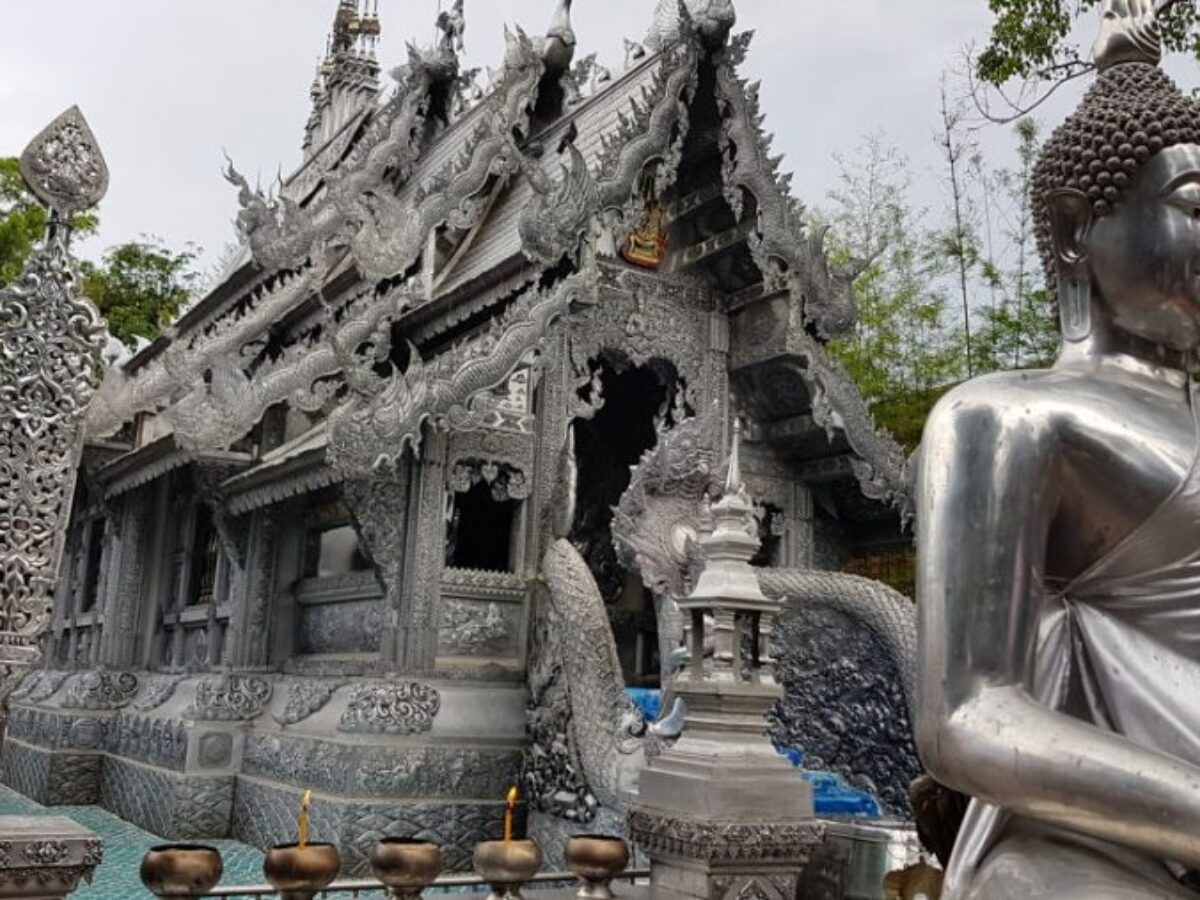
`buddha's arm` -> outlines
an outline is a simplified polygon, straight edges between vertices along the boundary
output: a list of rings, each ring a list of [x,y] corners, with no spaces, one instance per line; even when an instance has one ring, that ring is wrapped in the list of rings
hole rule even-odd
[[[921,451],[918,497],[918,587],[920,635],[916,730],[921,756],[933,775],[951,787],[1022,814],[1200,868],[1200,769],[1039,705],[1028,693],[1038,629],[1039,573],[1046,555],[1046,541],[1057,500],[1053,468],[1054,428],[1030,404],[1004,404],[1003,390],[985,383],[954,391],[931,416]]]

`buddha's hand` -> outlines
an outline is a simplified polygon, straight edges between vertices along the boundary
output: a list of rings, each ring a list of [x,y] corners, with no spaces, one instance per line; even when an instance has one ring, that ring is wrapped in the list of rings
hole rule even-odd
[[[1157,65],[1162,59],[1162,37],[1158,11],[1155,7],[1156,0],[1103,0],[1103,19],[1100,34],[1094,47],[1093,56],[1098,69],[1102,71],[1122,63],[1140,62]],[[1164,10],[1171,4],[1165,3],[1159,9]]]

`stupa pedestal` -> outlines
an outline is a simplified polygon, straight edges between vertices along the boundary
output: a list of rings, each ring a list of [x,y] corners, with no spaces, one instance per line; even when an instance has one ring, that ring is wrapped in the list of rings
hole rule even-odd
[[[630,815],[630,834],[651,861],[653,891],[707,900],[792,900],[802,870],[823,836],[823,826],[814,820],[811,789],[768,740],[766,714],[783,693],[772,676],[763,633],[781,604],[764,596],[750,561],[758,549],[753,510],[740,481],[739,434],[736,429],[724,498],[712,507],[714,531],[702,541],[708,561],[693,593],[678,605],[691,619],[690,662],[671,682],[671,690],[688,705],[680,741],[651,761],[641,776],[638,796]],[[706,634],[712,634],[711,657],[706,657]]]
[[[70,819],[59,817],[0,816],[0,898],[19,898],[23,900],[61,900],[74,892],[82,880],[90,880],[103,855],[102,842],[95,834]]]

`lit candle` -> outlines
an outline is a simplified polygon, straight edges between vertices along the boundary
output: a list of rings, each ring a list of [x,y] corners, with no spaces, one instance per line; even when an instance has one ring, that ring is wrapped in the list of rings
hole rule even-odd
[[[300,816],[299,817],[299,835],[298,848],[303,851],[306,847],[308,838],[309,814],[309,810],[312,799],[312,790],[308,788],[302,796]]]
[[[512,786],[507,793],[504,826],[504,840],[506,843],[511,842],[512,836],[513,815],[516,804],[519,798],[519,792],[517,786]]]

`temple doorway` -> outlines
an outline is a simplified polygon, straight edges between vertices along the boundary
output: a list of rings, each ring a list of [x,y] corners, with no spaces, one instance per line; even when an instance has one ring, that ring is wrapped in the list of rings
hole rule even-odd
[[[626,569],[619,560],[612,539],[613,508],[630,485],[632,467],[636,466],[645,452],[656,446],[659,426],[676,415],[676,400],[682,385],[674,365],[658,359],[637,367],[615,354],[606,354],[592,364],[596,378],[580,395],[600,407],[592,419],[577,419],[574,425],[578,472],[576,517],[569,537],[581,552],[597,582],[612,624],[626,683],[631,686],[658,687],[661,673],[657,634],[657,618],[652,594],[644,587],[639,572]]]

